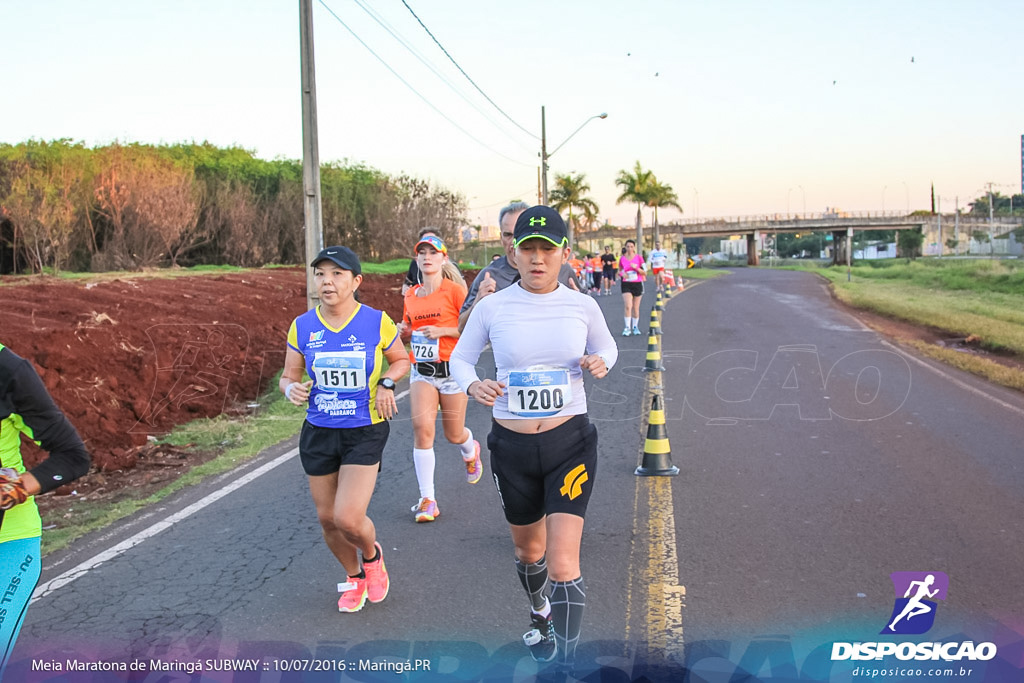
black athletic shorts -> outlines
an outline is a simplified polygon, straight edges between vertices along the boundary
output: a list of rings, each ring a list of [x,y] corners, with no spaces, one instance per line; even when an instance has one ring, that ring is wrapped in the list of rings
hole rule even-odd
[[[386,421],[361,427],[345,428],[332,428],[315,426],[305,421],[300,432],[299,451],[300,459],[305,473],[309,476],[322,476],[338,472],[342,465],[378,465],[379,470],[383,452],[390,432],[390,424]]]
[[[636,297],[641,297],[644,291],[643,286],[643,282],[629,282],[623,281],[621,284],[621,294],[630,294]]]
[[[597,430],[585,414],[575,416],[552,430],[533,434],[520,434],[493,422],[487,440],[490,456],[491,469],[507,521],[515,525],[529,525],[552,513],[570,513],[584,518],[592,489],[597,465]]]

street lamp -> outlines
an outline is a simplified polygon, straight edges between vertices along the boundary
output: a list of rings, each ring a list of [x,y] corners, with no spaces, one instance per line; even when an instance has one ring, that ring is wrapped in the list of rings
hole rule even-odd
[[[563,146],[585,126],[591,121],[595,119],[604,119],[608,117],[607,113],[603,113],[589,117],[581,125],[550,153],[546,152],[546,136],[545,107],[542,105],[542,133],[541,140],[542,146],[540,155],[542,162],[541,172],[542,178],[542,191],[541,202],[544,206],[548,204],[548,184],[547,180],[548,168],[548,159]]]
[[[798,187],[801,191],[802,192],[803,204],[803,217],[806,218],[806,194],[804,189],[802,185],[798,185]]]

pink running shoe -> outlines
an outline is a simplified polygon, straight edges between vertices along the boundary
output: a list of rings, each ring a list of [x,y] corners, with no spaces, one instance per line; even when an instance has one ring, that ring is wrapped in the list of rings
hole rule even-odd
[[[338,603],[338,608],[340,612],[356,612],[361,610],[367,598],[367,578],[348,577],[347,583],[338,583],[338,589],[342,594]]]
[[[367,598],[372,603],[379,603],[385,599],[389,591],[390,582],[389,577],[382,555],[382,550],[380,544],[375,542],[377,560],[368,563],[364,561],[363,566],[366,576]]]
[[[478,441],[474,440],[475,455],[472,460],[464,461],[467,472],[467,483],[471,484],[475,484],[481,479],[483,472],[482,463],[480,455],[481,449]]]
[[[421,498],[418,504],[411,508],[415,513],[415,521],[419,523],[426,522],[433,522],[440,513],[436,501],[429,498]]]

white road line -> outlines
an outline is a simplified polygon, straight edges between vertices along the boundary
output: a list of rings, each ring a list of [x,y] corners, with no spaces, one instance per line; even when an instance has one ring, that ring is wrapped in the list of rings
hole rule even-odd
[[[1004,408],[1020,415],[1024,417],[1024,409],[1004,401],[961,380],[954,377],[950,374],[908,353],[901,348],[887,341],[883,340],[883,344],[892,348],[898,353],[908,359],[922,366],[952,383],[978,396],[989,400]]]
[[[29,605],[83,576],[103,563],[115,558],[124,552],[180,522],[245,485],[274,469],[298,454],[298,448],[294,448],[284,454],[252,471],[219,490],[171,515],[165,519],[137,533],[129,538],[70,569],[51,580],[37,586]],[[410,391],[406,390],[396,396],[396,402],[408,395]]]

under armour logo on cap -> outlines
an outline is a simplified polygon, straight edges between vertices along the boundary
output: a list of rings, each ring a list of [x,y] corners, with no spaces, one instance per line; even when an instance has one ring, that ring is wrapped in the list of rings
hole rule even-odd
[[[565,247],[568,242],[568,235],[566,226],[564,221],[558,212],[547,206],[539,205],[528,208],[517,218],[513,234],[515,246],[519,246],[524,240],[532,238],[541,238],[559,247]]]

